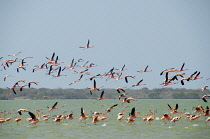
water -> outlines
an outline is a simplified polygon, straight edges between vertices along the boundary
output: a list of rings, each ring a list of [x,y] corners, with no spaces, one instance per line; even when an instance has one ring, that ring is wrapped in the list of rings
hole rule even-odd
[[[25,119],[29,117],[28,113],[23,113],[21,121],[17,125],[14,121],[14,119],[20,117],[18,114],[13,112],[13,119],[7,123],[3,123],[0,127],[0,135],[1,139],[7,138],[24,139],[37,139],[43,138],[47,139],[68,138],[89,138],[93,139],[100,138],[111,138],[115,139],[120,138],[167,138],[210,138],[209,134],[210,128],[210,122],[208,123],[204,122],[207,117],[202,116],[198,119],[194,121],[189,121],[183,117],[179,122],[175,124],[171,123],[164,124],[164,122],[157,119],[160,119],[164,113],[170,113],[167,104],[169,104],[174,108],[177,102],[179,105],[179,112],[186,108],[186,112],[193,112],[192,108],[201,105],[205,108],[209,104],[203,102],[199,100],[192,99],[188,100],[184,99],[139,99],[130,103],[122,104],[124,106],[113,109],[108,115],[107,119],[98,123],[94,124],[92,123],[92,119],[88,119],[85,124],[85,122],[79,122],[80,110],[82,106],[86,112],[86,114],[90,116],[91,111],[97,111],[104,112],[104,110],[115,104],[119,104],[122,102],[118,100],[102,100],[100,101],[88,99],[78,99],[76,100],[0,100],[0,111],[12,112],[12,108],[16,110],[15,112],[19,109],[27,109],[35,114],[35,109],[42,109],[43,114],[47,114],[48,109],[47,106],[52,106],[56,102],[58,102],[57,108],[51,112],[51,117],[58,115],[62,115],[63,110],[68,112],[73,111],[74,115],[73,114],[74,119],[59,123],[53,123],[53,118],[47,121],[42,121],[34,125],[30,125]],[[136,107],[136,112],[140,112],[137,116],[142,116],[148,113],[148,110],[152,110],[157,109],[156,119],[150,123],[142,121],[142,117],[137,118],[136,122],[129,124],[124,121],[133,107]],[[124,118],[121,122],[117,121],[117,114],[123,110],[127,111]],[[12,116],[11,114],[6,117]],[[126,110],[125,106],[128,106]],[[3,114],[0,115],[3,117]]]

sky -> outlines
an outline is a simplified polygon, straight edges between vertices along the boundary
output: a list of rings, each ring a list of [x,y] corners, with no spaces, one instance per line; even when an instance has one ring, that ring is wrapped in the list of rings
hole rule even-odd
[[[83,0],[74,1],[68,0],[48,0],[44,1],[38,0],[34,1],[22,0],[21,1],[11,0],[7,1],[3,0],[0,1],[0,49],[1,64],[7,59],[23,58],[29,56],[34,58],[26,58],[26,71],[22,69],[18,72],[16,70],[21,61],[14,63],[5,69],[1,66],[0,77],[0,88],[12,87],[17,80],[25,80],[25,84],[30,81],[38,81],[38,85],[31,85],[35,88],[71,88],[80,89],[93,87],[93,82],[88,79],[89,77],[107,72],[114,67],[116,69],[122,68],[124,64],[126,70],[122,72],[121,80],[102,78],[96,78],[97,87],[110,88],[124,87],[129,88],[134,84],[143,79],[142,83],[147,85],[133,87],[133,89],[140,89],[144,87],[151,89],[168,87],[177,88],[198,89],[210,84],[210,67],[209,59],[210,47],[210,27],[209,29],[210,21],[209,10],[210,1],[206,0],[199,1],[185,0],[171,0],[173,1],[163,0],[156,1],[148,0],[133,0],[129,1],[125,0],[108,0],[104,1],[92,0],[87,1]],[[74,71],[82,71],[86,68],[78,68],[70,70],[65,70],[60,73],[63,75],[68,75],[55,78],[56,72],[51,75],[45,75],[50,69],[41,69],[31,72],[35,65],[40,65],[48,61],[45,57],[51,57],[54,52],[59,58],[61,68],[71,64],[72,59],[76,60],[81,58],[85,61],[77,63],[81,65],[88,61],[98,66],[89,68],[90,75],[84,75],[82,79],[74,84],[69,85],[72,81],[76,80],[81,76]],[[178,77],[179,81],[172,85],[165,86],[161,85],[166,75],[160,76],[160,72],[164,69],[169,68],[180,69],[184,62],[187,70],[179,73],[185,73],[184,77],[187,77],[196,71],[200,72],[202,79],[186,82],[184,86],[180,84],[181,77]],[[83,50],[80,46],[85,46],[90,39],[90,45],[95,47]],[[130,77],[128,83],[122,78],[127,75],[137,76],[134,79]],[[149,64],[148,70],[153,70],[150,72],[136,72],[143,69]],[[169,75],[171,77],[179,72],[170,72]],[[22,52],[16,56],[7,56],[18,52]],[[5,75],[13,75],[4,81]]]

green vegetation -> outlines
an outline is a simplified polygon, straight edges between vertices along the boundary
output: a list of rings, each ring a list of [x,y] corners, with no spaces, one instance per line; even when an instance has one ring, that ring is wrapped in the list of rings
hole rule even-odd
[[[92,96],[91,96],[88,89],[71,89],[73,88],[67,89],[60,89],[62,88],[57,89],[39,88],[40,89],[30,88],[24,88],[22,92],[16,89],[17,94],[14,94],[12,90],[6,89],[0,89],[0,99],[3,100],[25,99],[30,99],[34,100],[39,99],[94,99],[99,97],[101,93],[101,91],[94,91]],[[136,90],[132,89],[125,89],[125,93],[126,95],[130,95],[134,98],[151,99],[200,99],[202,96],[206,94],[210,94],[210,90],[206,90],[202,92],[199,90],[191,89],[187,89],[181,88],[183,89],[163,88],[159,88],[150,90],[146,87],[141,89]],[[105,93],[103,98],[108,98],[114,99],[118,97],[119,93],[114,89],[104,89]]]

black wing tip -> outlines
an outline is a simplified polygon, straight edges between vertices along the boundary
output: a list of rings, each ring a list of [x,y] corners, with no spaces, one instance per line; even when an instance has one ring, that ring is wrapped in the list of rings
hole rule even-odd
[[[206,102],[208,101],[204,98],[201,99],[205,102]]]

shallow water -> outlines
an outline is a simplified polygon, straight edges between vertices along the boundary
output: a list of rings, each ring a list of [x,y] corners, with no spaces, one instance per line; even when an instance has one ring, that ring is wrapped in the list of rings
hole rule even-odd
[[[43,114],[47,114],[48,109],[47,106],[52,106],[56,102],[58,102],[57,109],[51,111],[51,119],[47,121],[42,121],[34,125],[30,125],[25,119],[29,117],[28,113],[24,112],[22,116],[22,119],[17,125],[14,121],[14,119],[20,117],[17,113],[13,113],[13,119],[7,123],[3,123],[0,127],[0,135],[1,139],[11,138],[24,139],[26,138],[31,139],[46,138],[44,139],[65,138],[129,138],[127,137],[136,138],[183,138],[209,138],[210,122],[205,124],[205,120],[207,117],[202,116],[198,119],[193,121],[188,120],[183,117],[178,123],[174,124],[169,121],[166,125],[163,121],[159,120],[164,113],[170,113],[167,104],[169,104],[174,108],[177,102],[179,105],[179,112],[186,108],[186,112],[193,112],[192,107],[197,107],[195,106],[202,105],[205,109],[208,104],[203,102],[203,101],[191,99],[139,99],[130,103],[122,104],[124,106],[113,109],[108,115],[107,119],[98,123],[94,124],[92,123],[92,119],[88,119],[86,122],[82,121],[83,122],[79,121],[80,111],[82,106],[86,112],[86,114],[90,116],[90,111],[99,111],[103,112],[112,105],[122,103],[118,100],[102,100],[100,101],[88,99],[76,99],[74,100],[0,100],[0,111],[12,112],[12,108],[16,110],[15,112],[19,109],[27,109],[35,114],[35,109],[42,109]],[[74,115],[73,114],[74,119],[61,122],[62,123],[53,123],[53,118],[56,115],[62,115],[63,110],[68,112],[73,111]],[[152,110],[157,109],[156,119],[150,123],[142,121],[142,116],[148,113],[148,110]],[[136,108],[136,112],[141,112],[137,115],[141,118],[137,118],[135,122],[130,124],[126,123],[125,120],[129,115],[129,113],[134,106]],[[128,105],[124,119],[120,122],[116,120],[118,113],[127,108],[124,107]],[[11,115],[5,116],[10,118]],[[2,113],[0,117],[4,117]]]

